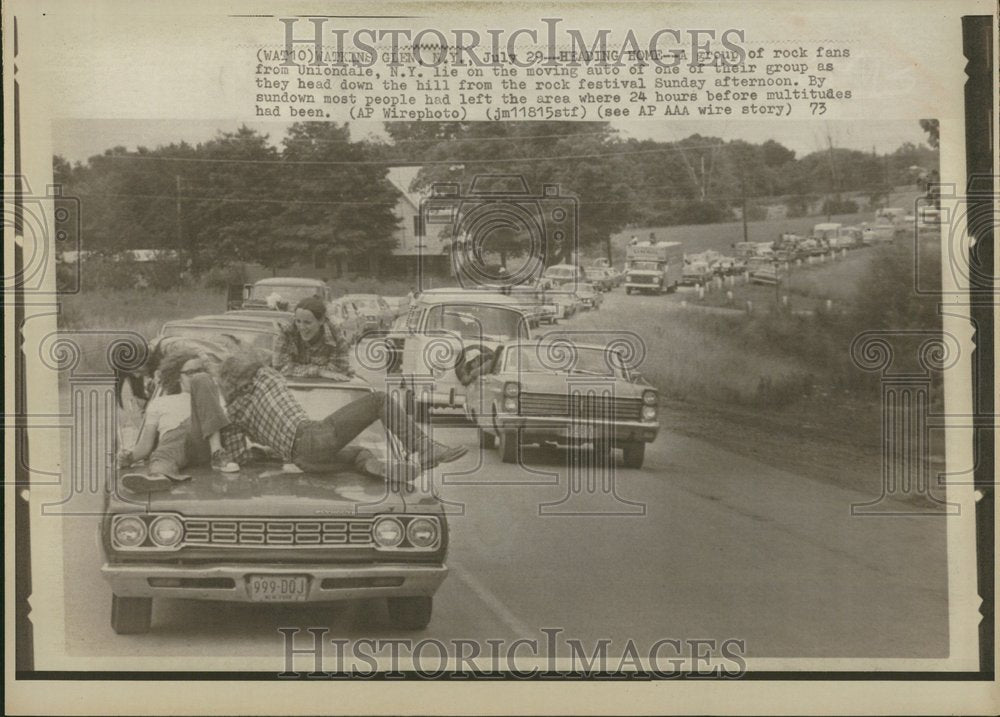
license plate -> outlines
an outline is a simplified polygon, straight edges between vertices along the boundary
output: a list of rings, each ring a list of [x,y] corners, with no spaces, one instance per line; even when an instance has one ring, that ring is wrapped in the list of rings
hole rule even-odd
[[[593,439],[593,427],[586,424],[571,424],[567,429],[567,437],[577,439]]]
[[[252,575],[247,578],[250,600],[257,602],[277,602],[306,601],[308,594],[308,576],[270,575]]]

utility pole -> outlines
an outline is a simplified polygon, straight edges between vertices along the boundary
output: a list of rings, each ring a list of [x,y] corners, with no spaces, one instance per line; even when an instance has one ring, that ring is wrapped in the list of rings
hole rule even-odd
[[[742,203],[742,216],[743,238],[744,243],[748,241],[747,197],[746,194],[745,178],[741,164],[740,173],[741,199]]]
[[[838,202],[840,198],[834,159],[834,149],[831,135],[828,127],[827,136],[829,151],[829,158],[831,174],[831,189],[837,196]],[[827,201],[827,222],[831,222],[831,202]]]
[[[176,249],[178,261],[180,264],[182,261],[183,240],[182,225],[181,200],[181,175],[175,175],[176,196],[175,209],[176,231]]]

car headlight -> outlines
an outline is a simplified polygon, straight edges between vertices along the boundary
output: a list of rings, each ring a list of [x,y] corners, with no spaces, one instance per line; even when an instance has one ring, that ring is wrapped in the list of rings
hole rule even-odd
[[[644,406],[642,409],[642,418],[645,420],[651,420],[656,418],[657,412],[656,407],[652,406]]]
[[[377,520],[373,527],[373,537],[378,547],[396,547],[402,542],[404,535],[404,530],[402,524],[398,519],[390,517],[385,517]]]
[[[657,396],[656,392],[647,390],[643,392],[642,401],[645,406],[654,406],[658,403]]]
[[[436,543],[438,539],[438,531],[437,522],[433,520],[425,518],[415,518],[407,525],[406,535],[409,542],[414,548],[426,548],[430,547]]]
[[[113,535],[115,542],[119,547],[128,548],[132,548],[139,547],[145,541],[147,534],[147,528],[145,523],[141,518],[134,516],[125,516],[117,519],[114,524],[113,529]]]
[[[505,410],[509,412],[516,412],[518,407],[517,399],[508,397],[504,399],[503,405]]]
[[[170,515],[163,515],[155,519],[151,524],[149,528],[149,535],[152,542],[159,547],[173,547],[180,543],[183,537],[183,527],[179,519]]]
[[[503,389],[503,393],[505,397],[511,397],[515,398],[518,396],[520,389],[518,382],[505,382]]]

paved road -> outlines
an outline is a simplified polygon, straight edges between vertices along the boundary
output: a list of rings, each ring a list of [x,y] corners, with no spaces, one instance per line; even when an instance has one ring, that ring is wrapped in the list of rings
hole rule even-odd
[[[497,451],[473,452],[447,468],[467,475],[435,475],[441,497],[453,504],[450,574],[436,598],[434,620],[422,636],[444,640],[542,638],[541,628],[558,628],[587,645],[606,637],[619,647],[630,639],[643,646],[662,638],[744,639],[748,657],[946,657],[948,640],[945,520],[921,518],[851,518],[850,504],[872,498],[725,451],[711,442],[663,431],[649,450],[642,470],[617,469],[613,486],[620,501],[603,491],[570,493],[565,454],[555,449],[526,449],[526,467],[501,464]],[[279,626],[327,627],[332,635],[348,638],[401,636],[390,627],[382,603],[357,602],[326,605],[269,606],[162,600],[155,604],[153,632],[144,636],[116,637],[109,626],[110,591],[98,573],[100,562],[94,517],[65,518],[65,578],[73,593],[67,600],[67,648],[75,655],[280,655]],[[471,426],[436,428],[443,440],[477,445]],[[579,512],[638,511],[632,515],[583,515]],[[576,515],[540,515],[545,511],[569,511]],[[86,497],[94,509],[99,510],[98,497]]]

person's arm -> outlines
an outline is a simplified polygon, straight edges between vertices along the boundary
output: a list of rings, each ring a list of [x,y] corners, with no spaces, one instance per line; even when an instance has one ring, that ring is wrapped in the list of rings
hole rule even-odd
[[[350,353],[350,346],[340,328],[330,321],[326,321],[326,325],[329,337],[328,344],[332,349],[326,365],[321,368],[331,371],[350,377],[355,373],[349,359]]]
[[[283,375],[289,377],[315,377],[320,375],[320,366],[298,363],[298,354],[294,335],[292,333],[293,329],[282,331],[276,343],[274,354],[272,358],[272,367]]]
[[[146,416],[138,438],[135,444],[129,449],[124,450],[120,456],[121,464],[128,465],[144,459],[150,455],[157,444],[159,413],[149,411]]]

